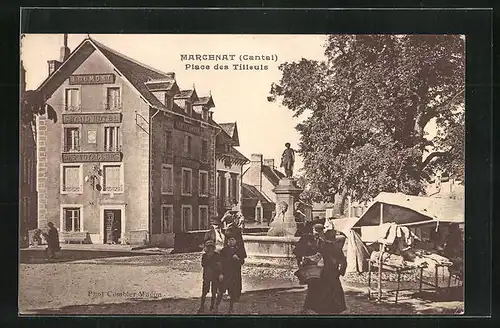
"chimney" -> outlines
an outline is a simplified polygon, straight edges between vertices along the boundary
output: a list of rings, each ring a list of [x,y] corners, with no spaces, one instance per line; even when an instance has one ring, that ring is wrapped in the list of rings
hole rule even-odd
[[[48,63],[48,72],[49,76],[53,74],[61,65],[62,63],[56,60],[49,60]]]
[[[250,178],[249,184],[255,186],[259,192],[262,192],[262,161],[263,155],[261,154],[251,154],[251,160],[250,167],[251,175],[249,175],[249,180]]]
[[[257,165],[261,166],[262,165],[262,161],[263,155],[261,154],[251,154],[251,165]]]
[[[274,163],[274,159],[264,159],[264,165],[271,167],[273,169],[275,169]]]
[[[65,60],[66,61],[70,54],[70,49],[69,49],[67,44],[68,34],[64,34],[63,47],[60,48],[60,61],[62,64]]]

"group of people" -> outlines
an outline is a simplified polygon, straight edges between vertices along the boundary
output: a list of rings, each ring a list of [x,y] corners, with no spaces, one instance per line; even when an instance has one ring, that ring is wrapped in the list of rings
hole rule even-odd
[[[235,210],[233,211],[227,211],[221,219],[214,217],[211,218],[211,229],[205,234],[204,241],[204,252],[202,256],[203,280],[201,302],[198,313],[203,313],[205,310],[205,304],[208,293],[211,292],[211,296],[210,311],[217,312],[223,297],[224,293],[228,294],[230,300],[228,314],[233,311],[234,303],[238,301],[241,295],[242,289],[242,283],[241,268],[244,263],[247,256],[244,245],[242,234],[244,222],[241,212]]]
[[[294,253],[299,269],[296,273],[302,283],[307,285],[307,294],[303,308],[303,312],[307,314],[337,314],[346,310],[345,295],[339,278],[345,274],[347,263],[342,249],[345,242],[345,236],[336,232],[333,226],[324,220],[317,219],[308,223],[294,249]],[[203,280],[201,303],[198,313],[204,313],[207,294],[211,292],[210,311],[217,312],[224,294],[227,291],[230,300],[228,314],[233,311],[234,303],[239,300],[242,290],[241,268],[247,256],[242,236],[243,227],[242,226],[243,218],[240,212],[234,211],[228,211],[220,220],[216,217],[211,218],[211,229],[205,234],[204,243],[204,252],[202,256]],[[320,273],[315,276],[304,276],[301,272],[312,265],[317,266]]]
[[[336,232],[333,225],[327,220],[322,220],[316,219],[306,225],[304,233],[300,238],[296,245],[294,251],[299,269],[296,273],[302,283],[307,284],[307,296],[302,310],[307,314],[337,314],[346,310],[345,296],[339,277],[344,275],[346,270],[347,264],[346,258],[342,250],[346,239],[344,235]],[[304,277],[303,271],[307,269],[316,266],[318,270],[318,274]]]

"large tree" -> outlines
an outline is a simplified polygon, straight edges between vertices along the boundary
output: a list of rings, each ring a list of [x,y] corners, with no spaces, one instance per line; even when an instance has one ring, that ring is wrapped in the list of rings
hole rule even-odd
[[[316,188],[324,201],[334,201],[336,195],[352,195],[355,200],[367,200],[384,191],[418,194],[424,190],[424,182],[438,166],[460,177],[463,173],[463,109],[465,78],[465,57],[464,39],[456,35],[330,35],[325,46],[326,61],[303,60],[279,65],[282,72],[281,82],[272,84],[270,101],[278,99],[297,116],[308,115],[297,127],[301,135],[299,150],[304,159],[305,176]],[[426,134],[426,127],[430,124],[437,125],[437,132],[433,139]]]

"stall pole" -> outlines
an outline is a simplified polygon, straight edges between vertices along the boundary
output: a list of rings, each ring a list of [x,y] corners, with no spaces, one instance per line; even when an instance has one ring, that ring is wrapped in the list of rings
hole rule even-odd
[[[379,243],[379,253],[378,274],[378,302],[382,301],[381,300],[382,284],[381,285],[382,273],[382,256],[384,248],[382,243]],[[384,224],[383,223],[383,203],[381,203],[380,206],[380,225]]]

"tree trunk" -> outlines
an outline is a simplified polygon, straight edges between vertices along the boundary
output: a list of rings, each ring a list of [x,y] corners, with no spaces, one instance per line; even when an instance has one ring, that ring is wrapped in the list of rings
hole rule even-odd
[[[340,193],[340,194],[335,195],[334,209],[334,213],[341,216],[344,216],[345,212],[345,206],[347,199],[347,193],[345,190]]]

